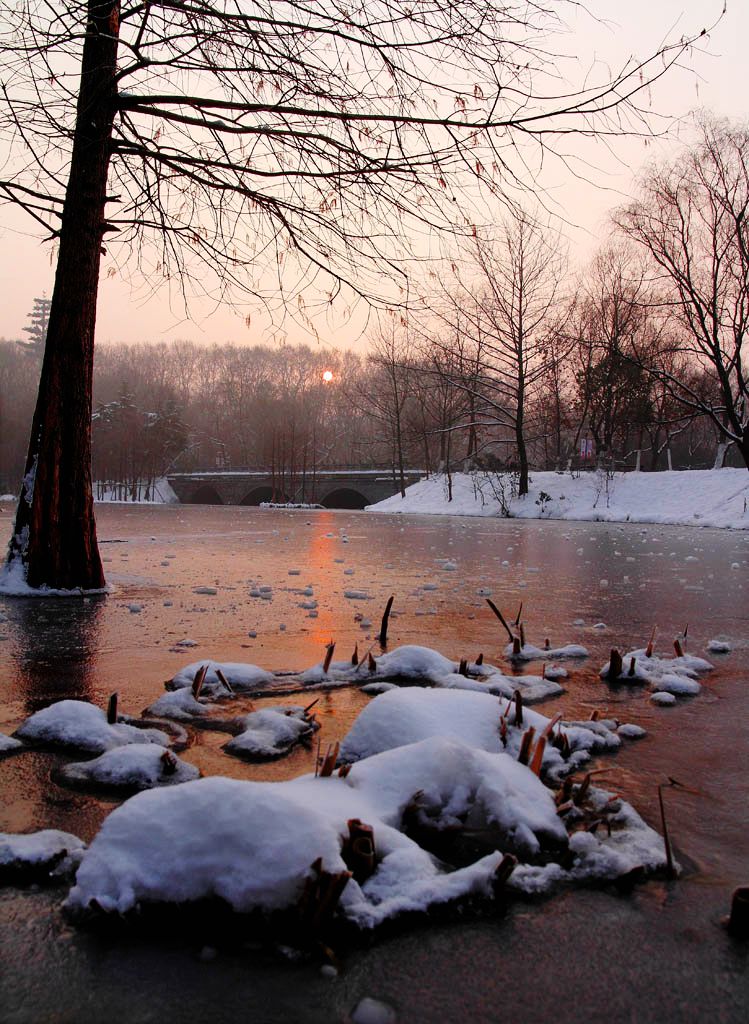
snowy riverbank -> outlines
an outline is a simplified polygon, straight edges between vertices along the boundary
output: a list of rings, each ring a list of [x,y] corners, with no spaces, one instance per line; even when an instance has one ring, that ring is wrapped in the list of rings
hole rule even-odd
[[[608,474],[598,471],[577,474],[548,472],[532,472],[529,494],[523,498],[511,496],[510,475],[479,473],[452,475],[452,501],[448,501],[448,484],[445,475],[433,476],[407,488],[405,499],[397,495],[369,507],[369,511],[396,513],[445,514],[469,516],[499,516],[508,513],[512,518],[559,519],[580,521],[633,522],[749,529],[749,472],[743,469],[723,469],[644,473],[637,472]]]

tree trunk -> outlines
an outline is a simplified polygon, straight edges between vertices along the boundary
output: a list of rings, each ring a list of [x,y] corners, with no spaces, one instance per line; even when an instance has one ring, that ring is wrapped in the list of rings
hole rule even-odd
[[[29,587],[71,590],[100,589],[105,582],[97,545],[91,477],[91,417],[94,332],[112,127],[116,104],[116,63],[119,27],[119,0],[89,0],[71,164],[59,235],[59,251],[44,358],[23,483],[6,568],[14,572],[18,564]]]

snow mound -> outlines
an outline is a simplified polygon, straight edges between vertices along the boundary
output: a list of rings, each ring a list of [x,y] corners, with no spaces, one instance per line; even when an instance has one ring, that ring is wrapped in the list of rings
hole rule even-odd
[[[56,830],[44,830],[30,834],[16,834],[0,833],[0,881],[45,881],[62,878],[71,875],[80,862],[85,846],[81,840],[72,834]]]
[[[174,788],[150,790],[132,797],[108,816],[84,857],[66,904],[71,911],[87,909],[93,899],[105,911],[123,913],[148,902],[184,903],[214,897],[225,900],[235,911],[278,910],[298,901],[313,861],[319,856],[326,871],[345,871],[337,830],[320,815],[289,798],[281,784],[257,783],[218,777],[195,781]]]
[[[670,706],[676,703],[676,699],[674,695],[668,692],[662,691],[655,691],[650,698],[651,703],[661,706]]]
[[[203,665],[208,665],[203,687],[203,691],[208,694],[226,694],[226,690],[216,672],[220,670],[233,690],[239,692],[252,692],[271,685],[277,680],[274,674],[252,664],[223,662],[204,659],[201,661],[192,663],[179,670],[167,686],[173,690],[192,686],[196,674]]]
[[[310,736],[319,727],[315,720],[307,717],[302,707],[268,708],[250,713],[240,720],[244,730],[226,743],[223,748],[228,753],[251,760],[263,760],[277,758],[287,753],[304,738]]]
[[[732,646],[730,642],[716,638],[715,638],[710,640],[707,646],[707,650],[712,653],[730,653],[732,650]]]
[[[526,642],[517,654],[513,654],[513,644],[508,644],[505,648],[504,654],[513,661],[520,661],[543,660],[563,658],[575,659],[589,657],[589,650],[582,645],[570,644],[556,648],[542,649]]]
[[[24,743],[20,740],[0,732],[0,757],[20,752],[25,748]]]
[[[360,712],[340,747],[340,760],[347,763],[360,761],[382,752],[438,736],[492,753],[506,752],[517,758],[524,730],[532,726],[538,736],[551,728],[551,720],[536,712],[524,708],[522,725],[515,725],[515,708],[506,701],[484,693],[411,688],[390,691],[376,697]],[[567,723],[560,723],[557,732],[566,737],[572,759],[567,762],[559,748],[548,742],[543,754],[542,768],[552,775],[561,775],[573,769],[585,759],[575,754],[619,748],[622,740],[601,722]],[[500,730],[502,716],[505,720],[506,736],[503,743]]]
[[[491,753],[437,736],[360,761],[345,776],[305,777],[281,783],[257,783],[214,777],[137,795],[110,814],[83,859],[66,905],[75,915],[95,910],[125,914],[151,903],[185,903],[218,897],[238,912],[287,910],[298,907],[308,884],[321,871],[336,874],[347,871],[345,840],[352,818],[372,826],[375,853],[368,871],[346,881],[336,913],[360,928],[368,930],[397,915],[472,896],[492,899],[496,871],[506,849],[513,849],[522,860],[511,878],[515,887],[531,893],[564,882],[618,877],[638,866],[655,869],[665,861],[661,841],[623,801],[592,789],[586,798],[587,806],[573,807],[571,839],[553,795],[530,769],[505,752]],[[470,863],[453,840],[465,830],[473,839]],[[436,858],[427,848],[431,841],[458,855],[454,861]],[[607,820],[610,829],[581,831],[594,816]],[[567,865],[546,862],[556,856]]]
[[[626,653],[622,658],[622,669],[616,679],[611,679],[611,661],[607,662],[600,670],[600,677],[611,682],[621,682],[631,684],[647,684],[651,690],[681,695],[697,695],[702,688],[697,679],[698,675],[712,670],[714,666],[705,659],[686,654],[670,658],[648,655],[644,648]]]
[[[17,737],[29,743],[75,750],[93,754],[100,754],[112,749],[130,744],[156,744],[164,747],[169,744],[169,737],[159,730],[137,727],[121,723],[110,725],[103,710],[88,702],[66,699],[51,705],[30,716],[15,732]]]
[[[189,722],[210,715],[212,709],[199,701],[194,697],[190,688],[185,687],[168,692],[161,696],[146,709],[145,714],[151,716]]]
[[[181,760],[171,752],[154,745],[123,746],[110,750],[91,761],[71,763],[60,767],[55,774],[55,779],[76,786],[92,786],[139,791],[160,786],[170,786],[200,778],[200,772],[196,767]]]

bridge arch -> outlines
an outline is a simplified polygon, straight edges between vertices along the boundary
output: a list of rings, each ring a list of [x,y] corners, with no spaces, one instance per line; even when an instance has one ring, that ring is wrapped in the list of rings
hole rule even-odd
[[[216,489],[210,485],[205,484],[199,487],[194,491],[188,501],[188,503],[211,505],[223,505],[224,501]]]
[[[354,509],[358,510],[363,509],[372,502],[360,491],[351,487],[339,487],[330,491],[322,498],[320,502],[324,507],[334,509]]]
[[[287,496],[271,486],[267,485],[258,485],[250,490],[241,500],[239,504],[245,506],[258,506],[264,502],[275,502],[284,503],[289,501]]]

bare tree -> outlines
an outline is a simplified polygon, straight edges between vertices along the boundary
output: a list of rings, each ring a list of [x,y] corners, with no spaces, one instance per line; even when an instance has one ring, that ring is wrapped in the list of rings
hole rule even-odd
[[[749,315],[749,129],[705,118],[701,123],[699,144],[672,164],[652,170],[642,182],[640,198],[616,215],[620,228],[646,252],[668,304],[667,311],[681,330],[677,349],[715,381],[715,389],[701,390],[693,387],[693,378],[643,358],[644,363],[688,409],[709,415],[725,444],[735,444],[749,469],[749,372],[745,344]]]
[[[401,283],[404,239],[464,220],[457,192],[466,174],[501,195],[511,186],[514,137],[549,149],[557,132],[616,133],[645,127],[637,98],[679,58],[691,41],[682,39],[642,62],[630,61],[614,76],[552,95],[558,60],[542,43],[560,4],[469,0],[441,5],[429,0],[378,0],[355,6],[339,0],[188,0],[5,0],[0,7],[0,53],[3,69],[0,128],[12,143],[9,177],[0,181],[0,193],[27,213],[57,241],[57,265],[46,348],[21,497],[7,562],[9,573],[33,588],[96,589],[105,583],[96,541],[91,482],[91,390],[96,303],[104,241],[153,280],[177,279],[182,289],[205,286],[220,300],[235,286],[261,298],[264,289],[258,275],[272,267],[282,304],[308,316],[307,288],[313,283],[323,306],[340,294],[392,300],[394,290],[381,288],[384,271]]]
[[[518,494],[527,495],[529,466],[526,427],[526,413],[529,399],[537,390],[546,373],[550,348],[548,341],[553,328],[564,264],[558,237],[523,211],[515,211],[503,224],[495,241],[476,236],[474,240],[474,269],[460,280],[449,295],[450,301],[438,314],[449,335],[468,333],[480,350],[480,367],[477,375],[461,383],[479,400],[481,411],[473,421],[503,425],[511,430],[517,455],[519,477]]]

